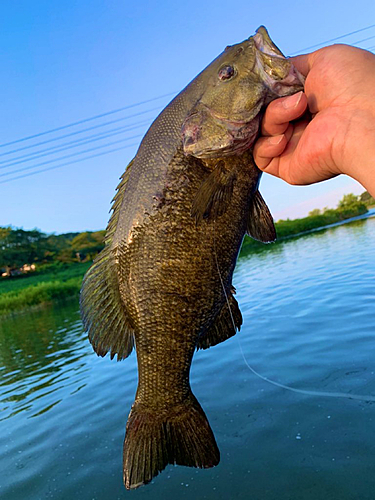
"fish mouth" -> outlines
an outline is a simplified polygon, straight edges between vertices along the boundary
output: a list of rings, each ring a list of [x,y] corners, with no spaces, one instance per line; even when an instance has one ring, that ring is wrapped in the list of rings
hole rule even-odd
[[[267,104],[276,98],[291,95],[303,89],[304,85],[304,78],[271,40],[265,27],[260,26],[255,35],[249,38],[254,63],[251,72],[255,74],[255,84],[264,89],[259,94],[259,100],[251,104],[251,110],[242,110],[243,119],[235,119],[222,115],[202,102],[187,116],[182,126],[182,141],[184,154],[204,159],[213,158],[219,158],[242,153],[252,148],[258,136],[262,111]]]
[[[256,31],[256,34],[252,37],[257,50],[267,55],[274,57],[278,57],[286,60],[286,57],[274,43],[271,39],[266,28],[264,26],[260,26]]]
[[[260,26],[252,38],[256,49],[256,67],[265,85],[274,96],[281,97],[293,94],[304,89],[305,78],[294,66],[291,61],[287,58],[273,42],[264,26]]]

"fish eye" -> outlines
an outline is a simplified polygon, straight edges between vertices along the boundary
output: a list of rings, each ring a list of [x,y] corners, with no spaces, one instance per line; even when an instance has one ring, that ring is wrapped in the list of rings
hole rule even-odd
[[[218,78],[221,80],[228,80],[232,78],[235,74],[235,70],[233,67],[233,66],[228,65],[221,68],[218,73]]]

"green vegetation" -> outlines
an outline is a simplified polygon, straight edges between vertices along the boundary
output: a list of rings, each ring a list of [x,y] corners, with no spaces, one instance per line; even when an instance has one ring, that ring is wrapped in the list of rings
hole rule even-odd
[[[104,246],[104,231],[47,235],[35,229],[31,231],[9,227],[0,228],[0,270],[4,276],[0,278],[0,315],[10,314],[34,305],[48,302],[78,294],[80,289],[83,276],[90,266],[93,259]],[[294,237],[311,230],[319,228],[366,213],[368,207],[375,206],[375,200],[365,191],[359,197],[352,194],[345,195],[339,203],[337,209],[313,209],[306,218],[291,220],[281,220],[276,223],[278,242],[290,237]],[[266,246],[246,236],[241,251],[242,255],[265,250]]]
[[[51,301],[68,297],[78,294],[80,289],[82,277],[74,278],[64,282],[56,281],[42,282],[33,286],[29,286],[21,290],[0,294],[0,315],[9,314],[29,307],[34,305],[51,302]]]
[[[31,286],[35,286],[47,282],[58,281],[63,283],[75,278],[81,279],[90,266],[92,261],[89,262],[81,263],[61,264],[61,263],[43,266],[40,271],[31,272],[27,274],[23,274],[0,279],[0,296],[5,293],[19,291]]]
[[[91,261],[84,263],[61,264],[45,266],[42,271],[3,279],[0,280],[0,315],[9,314],[37,304],[46,303],[59,299],[66,298],[79,294],[83,276],[91,265]]]
[[[367,208],[371,208],[375,207],[375,198],[374,198],[366,191],[359,196],[359,201],[360,201],[365,204]]]
[[[296,219],[279,220],[275,225],[278,238],[276,244],[286,238],[296,236],[306,232],[336,223],[354,217],[365,214],[368,210],[365,202],[353,194],[347,194],[340,200],[336,209],[325,208],[324,210],[316,209],[312,210],[306,218]],[[264,249],[264,244],[254,240],[246,236],[241,251],[241,255],[247,255],[252,252],[260,251]]]
[[[26,231],[22,229],[9,227],[0,228],[0,266],[1,274],[14,275],[32,269],[41,269],[45,264],[60,263],[64,263],[85,262],[93,259],[104,246],[103,240],[104,240],[105,231],[74,233],[69,233],[58,235],[47,235],[36,229],[30,231]]]

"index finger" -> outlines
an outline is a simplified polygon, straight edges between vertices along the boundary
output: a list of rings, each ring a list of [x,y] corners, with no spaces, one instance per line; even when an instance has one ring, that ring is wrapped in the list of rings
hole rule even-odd
[[[291,61],[298,71],[304,75],[305,76],[307,76],[310,71],[315,58],[314,53],[313,51],[312,53],[304,54],[291,57],[290,58]]]
[[[307,109],[307,99],[305,94],[301,91],[291,96],[283,97],[275,100],[270,103],[266,109],[261,126],[261,133],[266,136],[279,135],[284,133],[288,127],[290,121],[298,119]]]

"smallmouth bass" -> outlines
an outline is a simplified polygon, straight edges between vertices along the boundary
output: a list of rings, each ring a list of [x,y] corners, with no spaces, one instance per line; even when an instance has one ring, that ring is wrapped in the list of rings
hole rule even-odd
[[[218,465],[220,455],[214,436],[203,410],[190,389],[189,374],[194,351],[215,345],[233,336],[242,324],[242,317],[234,293],[232,277],[237,257],[245,233],[265,243],[276,239],[272,217],[258,189],[261,174],[254,163],[251,149],[258,133],[262,110],[271,100],[302,90],[304,79],[273,43],[264,27],[260,27],[254,36],[236,45],[229,46],[180,93],[172,101],[155,120],[143,139],[136,155],[123,174],[112,207],[113,211],[107,228],[105,246],[84,278],[81,293],[81,310],[84,325],[96,354],[124,359],[136,348],[139,378],[136,397],[127,421],[123,461],[124,484],[128,490],[147,483],[170,463],[205,468]]]

